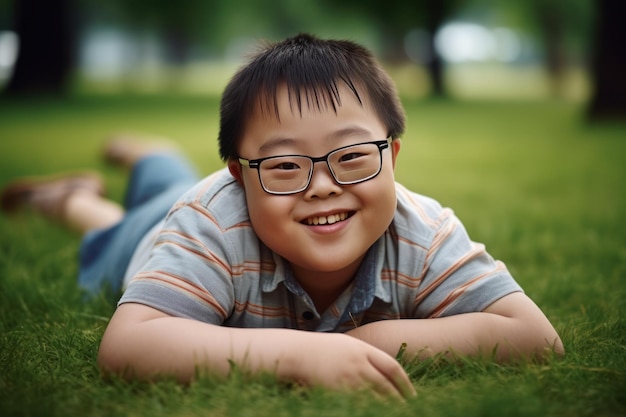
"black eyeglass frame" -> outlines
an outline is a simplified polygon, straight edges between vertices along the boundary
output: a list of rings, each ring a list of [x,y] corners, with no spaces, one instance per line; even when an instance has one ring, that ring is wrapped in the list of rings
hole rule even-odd
[[[287,195],[296,194],[305,191],[310,185],[314,169],[314,164],[318,162],[326,162],[328,168],[335,182],[340,185],[351,185],[361,183],[375,178],[382,171],[382,151],[388,148],[394,139],[390,136],[383,140],[365,142],[344,146],[333,150],[321,157],[312,157],[305,155],[298,155],[294,154],[288,155],[278,155],[250,160],[238,156],[238,162],[242,165],[257,170],[259,181],[264,191],[272,195]],[[286,157],[301,157],[306,158],[312,161],[311,167],[306,184],[298,190],[283,192],[270,191],[264,186],[261,176],[260,165],[263,161],[278,158],[283,158]],[[362,179],[354,181],[339,181],[336,177],[336,175],[331,166],[329,159],[331,155],[335,153],[351,147],[369,144],[374,144],[378,147],[380,160],[379,167],[376,173]]]

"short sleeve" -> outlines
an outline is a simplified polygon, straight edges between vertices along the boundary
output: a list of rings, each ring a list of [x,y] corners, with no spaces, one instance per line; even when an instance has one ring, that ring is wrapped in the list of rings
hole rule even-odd
[[[473,242],[469,237],[464,227],[450,209],[444,209],[431,245],[426,255],[424,274],[415,299],[416,317],[440,317],[471,312],[481,311],[497,300],[513,292],[523,291],[501,261],[494,260],[483,244]]]
[[[233,249],[217,219],[207,207],[197,201],[180,202],[172,209],[156,239],[148,261],[131,280],[118,304],[134,302],[147,305],[171,315],[188,318],[219,325],[229,316],[234,304],[234,295],[231,266],[237,252]]]

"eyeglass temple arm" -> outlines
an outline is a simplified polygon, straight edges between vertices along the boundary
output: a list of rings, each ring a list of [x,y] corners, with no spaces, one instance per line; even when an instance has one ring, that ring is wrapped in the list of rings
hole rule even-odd
[[[259,167],[259,163],[257,162],[253,162],[249,160],[242,158],[238,158],[239,163],[243,166],[250,168],[257,168]]]

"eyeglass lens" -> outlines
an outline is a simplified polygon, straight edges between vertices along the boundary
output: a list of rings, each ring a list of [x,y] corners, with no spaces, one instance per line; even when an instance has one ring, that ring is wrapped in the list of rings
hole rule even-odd
[[[310,158],[302,156],[280,156],[263,160],[259,167],[259,175],[263,186],[268,192],[281,193],[289,193],[302,191],[308,186],[313,169],[313,162]],[[350,184],[364,181],[377,175],[381,166],[381,157],[379,147],[372,143],[365,143],[343,148],[332,152],[327,159],[331,172],[336,181],[341,184]]]

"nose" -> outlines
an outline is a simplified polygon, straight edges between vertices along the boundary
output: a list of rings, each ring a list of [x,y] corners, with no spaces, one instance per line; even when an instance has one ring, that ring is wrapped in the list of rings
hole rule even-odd
[[[342,194],[341,193],[343,189],[334,179],[327,164],[323,163],[314,164],[311,180],[309,186],[305,191],[304,199],[327,198],[334,195]]]

